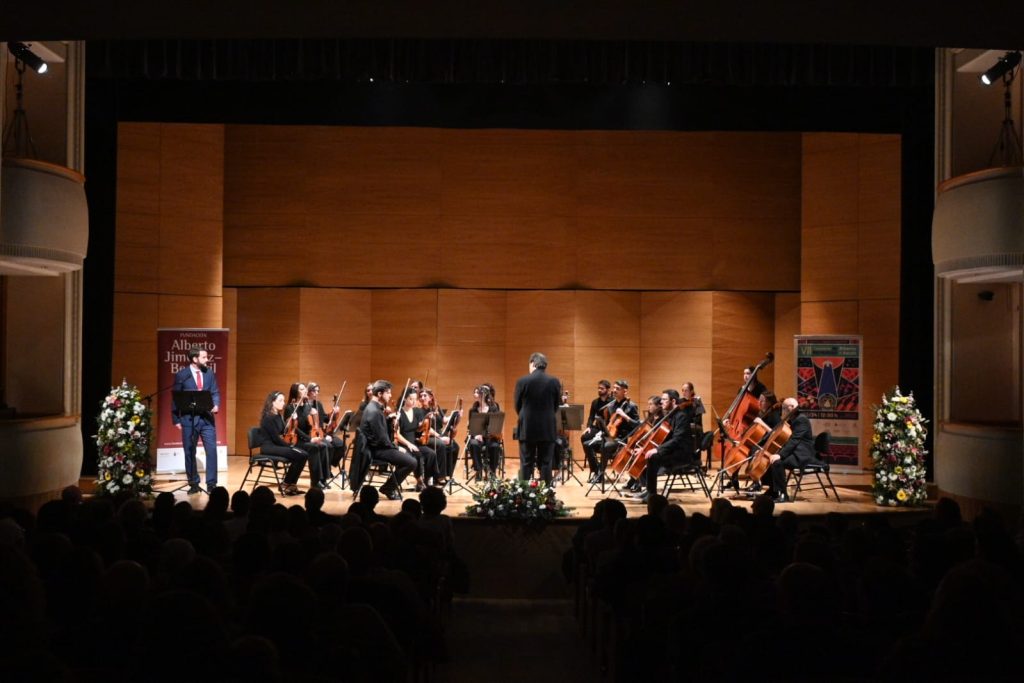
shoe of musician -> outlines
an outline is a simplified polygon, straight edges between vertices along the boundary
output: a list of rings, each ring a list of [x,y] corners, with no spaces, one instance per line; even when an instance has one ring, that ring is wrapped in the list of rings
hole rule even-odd
[[[213,481],[215,482],[207,482],[207,486],[206,487],[207,493],[212,493],[213,490],[218,486],[217,482]]]
[[[788,503],[792,502],[792,500],[787,493],[783,492],[774,497],[773,499],[775,503]]]
[[[187,495],[192,495],[200,493],[201,491],[199,484],[191,484],[187,491]]]
[[[381,489],[380,494],[385,497],[389,500],[396,501],[402,499],[400,492],[396,489]]]
[[[422,492],[427,487],[422,483],[417,483],[413,489],[417,492]]]
[[[589,477],[587,481],[588,484],[592,484],[596,482],[597,474],[596,472],[592,472]]]
[[[752,482],[744,489],[748,492],[758,492],[762,490],[762,485],[758,482]]]
[[[299,489],[295,484],[282,484],[280,488],[281,494],[285,496],[289,496],[302,495],[304,492]]]

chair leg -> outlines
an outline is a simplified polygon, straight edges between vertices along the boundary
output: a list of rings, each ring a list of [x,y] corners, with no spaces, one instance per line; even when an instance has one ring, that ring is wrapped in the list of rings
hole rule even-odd
[[[250,475],[253,465],[251,461],[250,461],[249,465],[241,483],[238,490],[242,490],[243,489],[249,475]]]
[[[831,481],[830,473],[826,471],[824,474],[829,485],[832,489],[835,496],[837,502],[841,502],[836,488],[832,480]]]

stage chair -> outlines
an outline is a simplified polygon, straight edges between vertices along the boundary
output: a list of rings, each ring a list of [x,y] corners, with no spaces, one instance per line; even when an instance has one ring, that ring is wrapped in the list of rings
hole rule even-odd
[[[817,481],[815,489],[819,487],[824,492],[825,496],[829,498],[828,488],[831,488],[837,502],[841,502],[838,493],[830,476],[830,462],[832,458],[830,447],[830,433],[826,431],[817,435],[814,444],[817,461],[789,470],[787,478],[787,489],[790,481],[795,481],[795,486],[792,497],[795,501],[802,489],[803,477],[813,474]]]
[[[694,477],[700,485],[700,489],[710,500],[711,496],[711,490],[708,486],[708,481],[705,477],[705,470],[700,460],[700,454],[710,449],[715,437],[715,432],[706,432],[700,437],[700,441],[693,453],[693,458],[692,462],[674,465],[663,470],[669,477],[662,489],[662,496],[668,498],[672,491],[672,486],[676,481],[680,481],[692,492],[697,489],[690,477]]]
[[[252,485],[253,490],[262,483],[261,479],[264,475],[265,469],[270,468],[273,475],[276,486],[275,490],[280,490],[282,480],[277,469],[280,467],[286,470],[290,464],[289,460],[281,456],[269,455],[260,453],[258,440],[260,427],[249,427],[247,434],[247,444],[249,455],[249,462],[247,471],[240,485],[239,490],[243,488],[254,467],[259,467]]]

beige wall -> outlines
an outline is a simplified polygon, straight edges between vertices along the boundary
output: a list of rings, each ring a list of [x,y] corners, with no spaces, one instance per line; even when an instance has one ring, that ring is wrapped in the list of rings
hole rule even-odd
[[[782,393],[793,392],[792,334],[864,331],[868,372],[882,377],[880,349],[893,373],[898,315],[899,138],[786,134],[477,130],[121,124],[114,374],[153,378],[154,329],[168,325],[225,326],[232,330],[232,452],[244,452],[244,435],[267,393],[298,380],[319,380],[328,399],[347,378],[346,407],[354,407],[366,381],[384,376],[397,384],[424,374],[445,406],[483,380],[495,384],[505,406],[532,350],[544,351],[576,402],[589,402],[597,379],[627,377],[637,400],[689,379],[719,412],[725,411],[742,379],[741,369],[774,350],[777,359],[761,378]],[[207,246],[207,276],[186,286],[173,254],[182,233]],[[890,261],[897,267],[894,279],[884,271]]]

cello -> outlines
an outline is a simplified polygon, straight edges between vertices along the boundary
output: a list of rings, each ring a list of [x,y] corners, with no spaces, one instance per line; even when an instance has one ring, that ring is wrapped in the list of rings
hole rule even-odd
[[[788,442],[792,435],[792,427],[789,421],[797,414],[799,407],[789,412],[770,433],[763,446],[755,453],[747,467],[747,474],[752,480],[759,481],[765,474],[783,446]]]
[[[743,437],[760,412],[759,398],[748,391],[756,379],[758,373],[774,361],[773,352],[767,352],[764,359],[757,365],[734,399],[725,415],[728,425],[719,419],[719,441],[721,449],[721,469],[717,477],[722,488],[725,486],[723,478],[727,476],[732,479],[731,485],[738,488],[738,481],[734,475],[741,465],[749,459],[750,455],[749,447],[744,446]]]

